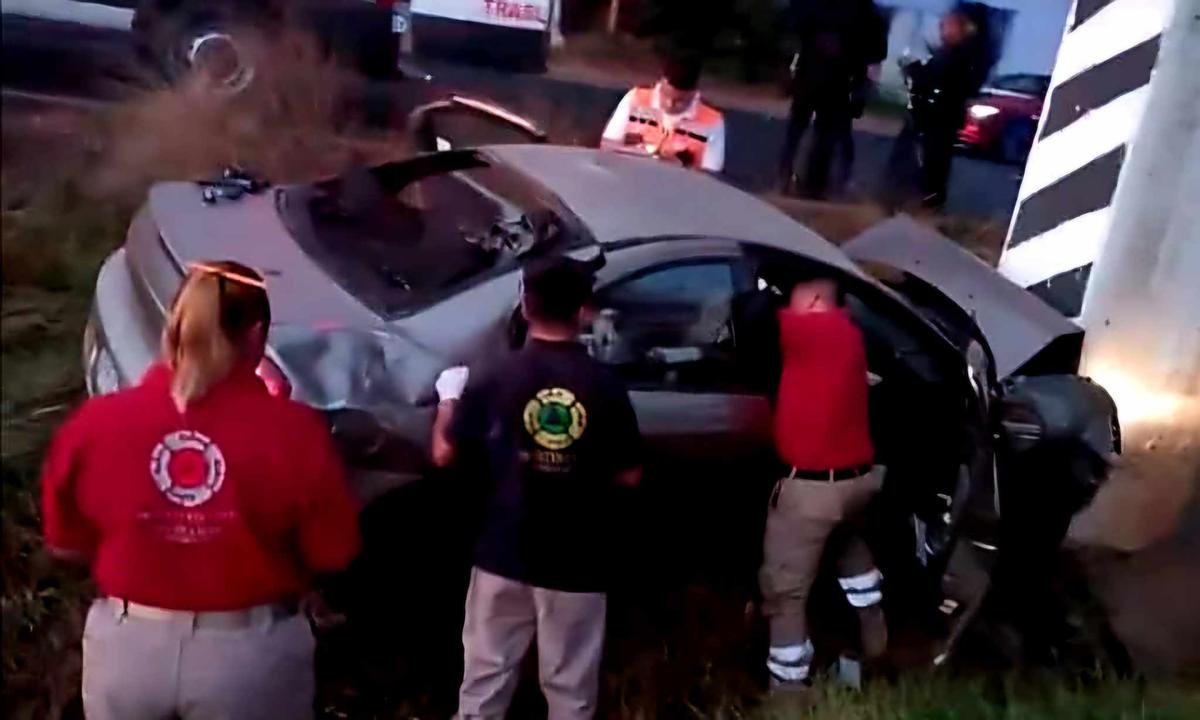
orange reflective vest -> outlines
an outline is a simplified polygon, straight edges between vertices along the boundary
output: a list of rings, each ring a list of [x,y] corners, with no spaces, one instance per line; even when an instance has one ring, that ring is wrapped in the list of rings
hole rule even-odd
[[[720,112],[697,99],[689,110],[678,116],[667,115],[659,106],[657,89],[653,87],[638,87],[633,90],[633,99],[625,132],[639,136],[649,153],[674,157],[685,151],[690,152],[697,166],[701,165],[713,134],[717,132],[723,132],[723,118]]]

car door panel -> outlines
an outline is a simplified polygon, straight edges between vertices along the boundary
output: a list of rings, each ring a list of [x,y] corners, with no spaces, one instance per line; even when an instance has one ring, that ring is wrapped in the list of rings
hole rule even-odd
[[[671,458],[717,458],[749,455],[760,451],[769,443],[771,408],[767,397],[746,394],[706,393],[632,390],[630,394],[643,436],[651,442],[657,452]]]
[[[622,337],[615,348],[608,348],[609,359],[628,384],[644,438],[652,454],[675,467],[720,459],[743,458],[761,451],[768,442],[771,410],[767,397],[738,387],[735,377],[736,365],[725,356],[734,349],[731,334],[726,337],[721,312],[728,313],[736,287],[734,274],[741,259],[740,249],[731,242],[672,240],[628,247],[609,254],[607,265],[600,274],[597,298],[601,312],[611,311],[615,334]],[[726,265],[730,274],[728,297],[713,289],[713,298],[700,293],[694,283],[685,288],[664,277],[663,282],[648,282],[628,293],[629,286],[671,268]],[[692,279],[702,283],[709,282],[720,273],[708,272]],[[662,357],[657,363],[646,360],[647,351]],[[617,294],[613,289],[621,287],[627,291]]]

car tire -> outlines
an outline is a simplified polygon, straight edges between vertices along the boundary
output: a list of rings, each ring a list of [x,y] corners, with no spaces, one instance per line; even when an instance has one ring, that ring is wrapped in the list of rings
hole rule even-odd
[[[1036,128],[1032,122],[1021,121],[1009,124],[1002,136],[999,144],[1000,158],[1003,162],[1013,165],[1024,165],[1027,159],[1033,144]]]
[[[267,3],[247,3],[243,5],[227,2],[148,0],[139,5],[133,21],[133,29],[139,53],[152,64],[166,84],[175,85],[191,75],[201,63],[207,64],[215,83],[236,91],[244,88],[253,74],[253,64],[246,59],[248,54],[242,46],[243,28],[261,28],[271,15]]]

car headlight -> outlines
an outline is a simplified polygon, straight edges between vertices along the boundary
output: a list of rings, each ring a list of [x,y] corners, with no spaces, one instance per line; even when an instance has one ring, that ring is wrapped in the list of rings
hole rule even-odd
[[[996,115],[1000,112],[998,108],[992,106],[980,104],[976,104],[969,108],[969,113],[972,118],[976,120],[982,120],[992,116]]]
[[[102,395],[117,391],[121,385],[119,372],[116,367],[115,360],[110,352],[106,347],[100,346],[97,352],[93,372],[93,395]]]
[[[102,334],[98,330],[92,319],[85,326],[83,346],[85,381],[88,394],[94,396],[112,393],[121,388],[121,377],[116,365],[115,359],[106,345]]]

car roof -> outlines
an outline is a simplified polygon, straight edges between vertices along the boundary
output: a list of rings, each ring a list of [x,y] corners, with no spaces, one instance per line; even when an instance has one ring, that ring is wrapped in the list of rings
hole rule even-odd
[[[549,145],[505,145],[485,147],[483,153],[533,178],[556,194],[588,228],[598,243],[608,245],[642,239],[677,237],[707,237],[754,243],[797,253],[855,274],[861,274],[856,265],[834,245],[773,206],[707,174],[650,159],[587,148]]]

